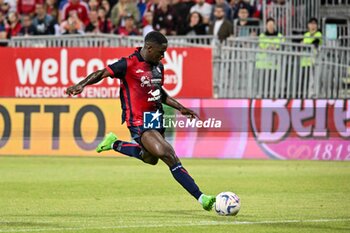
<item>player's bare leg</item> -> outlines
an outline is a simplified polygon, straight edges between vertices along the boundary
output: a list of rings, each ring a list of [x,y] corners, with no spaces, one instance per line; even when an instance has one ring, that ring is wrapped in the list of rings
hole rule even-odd
[[[166,164],[167,164],[169,168],[180,162],[180,161],[176,155],[175,152],[172,147],[157,130],[147,130],[142,134],[141,141],[146,150],[152,155],[160,159]]]
[[[158,163],[159,159],[159,158],[154,156],[150,153],[144,149],[143,149],[142,153],[142,157],[143,161],[144,162],[151,165],[156,165]]]
[[[142,134],[141,139],[142,144],[147,151],[152,155],[162,160],[166,164],[167,164],[172,174],[176,181],[182,185],[190,194],[200,202],[205,210],[211,210],[215,201],[215,197],[205,195],[201,192],[199,188],[193,179],[187,171],[182,165],[179,159],[176,155],[174,150],[171,145],[167,142],[159,132],[155,130],[147,130]]]

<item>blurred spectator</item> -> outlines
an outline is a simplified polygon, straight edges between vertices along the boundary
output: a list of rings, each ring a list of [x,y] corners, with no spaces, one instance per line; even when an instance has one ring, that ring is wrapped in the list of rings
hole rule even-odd
[[[130,15],[132,15],[134,19],[134,20],[139,21],[140,17],[138,9],[136,3],[131,1],[132,0],[119,0],[119,2],[112,8],[111,13],[111,19],[112,23],[115,27],[124,26],[124,17]]]
[[[0,0],[0,11],[5,15],[9,12],[10,8],[10,4],[9,6],[8,0]]]
[[[139,35],[139,33],[136,27],[135,21],[132,15],[129,15],[124,17],[125,22],[125,26],[121,26],[119,27],[115,30],[115,34],[118,34],[124,36],[134,36]]]
[[[273,18],[268,18],[266,22],[266,31],[260,34],[259,37],[259,47],[263,49],[275,50],[280,48],[280,43],[284,42],[284,40],[283,35],[276,30],[276,26],[275,21]]]
[[[98,14],[96,9],[91,9],[89,13],[89,24],[86,26],[85,31],[87,33],[98,33],[100,32],[99,27]]]
[[[55,24],[57,23],[55,19],[52,18],[52,16],[46,14],[46,11],[43,5],[42,4],[38,4],[37,3],[35,13],[36,11],[36,16],[33,20],[33,25],[36,29],[36,33],[39,35],[46,35],[55,34]]]
[[[249,12],[247,8],[242,7],[242,8],[239,9],[237,22],[236,27],[235,36],[242,37],[251,36],[255,36],[258,34],[259,22],[260,21],[249,19]]]
[[[33,26],[32,21],[32,17],[31,19],[30,15],[23,15],[22,18],[22,27],[18,35],[23,36],[36,35],[36,28]]]
[[[51,17],[57,21],[58,19],[58,9],[56,0],[46,0],[45,7],[46,13],[51,16],[53,16]]]
[[[98,0],[89,0],[88,3],[89,9],[92,10],[97,10],[99,6],[99,4]]]
[[[63,21],[60,26],[61,31],[59,32],[62,34],[83,34],[83,24],[81,20],[80,20],[76,11],[71,11],[67,20]]]
[[[270,4],[273,5],[285,5],[286,1],[287,0],[273,0],[273,2],[272,0]]]
[[[196,0],[197,2],[190,10],[191,14],[193,12],[198,12],[202,15],[204,24],[208,24],[209,23],[210,17],[212,10],[212,5],[209,4],[204,1],[206,0]]]
[[[101,33],[111,33],[112,31],[112,24],[109,18],[107,18],[106,13],[106,11],[104,7],[99,7],[98,11],[99,29]]]
[[[153,26],[155,30],[159,31],[163,34],[166,35],[176,35],[175,26],[177,24],[176,17],[177,19],[176,13],[172,7],[169,2],[169,0],[160,0],[157,8],[155,9],[153,19]]]
[[[89,10],[88,4],[85,2],[81,0],[70,0],[63,6],[61,20],[67,20],[70,15],[71,12],[75,12],[80,21],[84,23],[84,25],[87,25],[89,22],[88,14]]]
[[[156,8],[159,2],[159,0],[148,0],[146,5],[146,10],[144,11],[147,11],[154,12],[154,11]]]
[[[212,9],[210,20],[213,21],[214,19],[214,10],[216,5],[220,5],[224,7],[225,13],[225,18],[229,20],[231,20],[233,16],[232,15],[232,10],[230,6],[227,2],[226,0],[216,0],[216,3]]]
[[[172,4],[173,8],[176,13],[177,17],[176,22],[176,34],[180,35],[184,35],[185,34],[183,31],[184,27],[186,27],[191,7],[195,4],[191,1],[185,0],[187,1],[176,0],[172,0]]]
[[[249,0],[234,0],[235,2],[236,3],[231,3],[232,7],[233,15],[233,19],[239,18],[238,17],[239,9],[242,8],[244,8],[248,10],[248,17],[251,17],[253,15],[254,11],[254,7],[251,5]]]
[[[153,24],[153,13],[148,11],[144,13],[144,19],[146,23],[143,28],[143,37],[145,37],[149,32],[154,31]]]
[[[17,10],[19,14],[31,14],[29,15],[33,16],[35,12],[35,8],[36,4],[42,4],[45,2],[42,0],[18,0],[17,5]]]
[[[157,6],[159,2],[159,0],[148,0],[146,3],[146,9],[144,13],[145,14],[147,12],[151,12],[153,16],[154,11]],[[142,26],[146,26],[148,24],[145,19],[143,14],[141,21]],[[142,1],[144,0],[140,0]]]
[[[215,0],[205,0],[205,2],[211,5],[215,4]]]
[[[19,20],[19,17],[17,12],[10,12],[8,16],[8,24],[6,26],[6,30],[7,38],[9,39],[13,37],[18,35],[21,29],[21,24]]]
[[[263,1],[265,0],[255,0],[254,7],[254,11],[252,16],[253,18],[257,18],[262,19],[262,13]]]
[[[267,17],[273,17],[276,21],[276,26],[281,33],[286,34],[288,33],[287,28],[288,21],[290,20],[288,16],[287,18],[286,9],[286,0],[273,0],[269,5],[264,13],[265,13]],[[288,7],[288,11],[290,11],[290,14],[293,18],[294,16],[294,12],[295,10],[293,4],[291,4],[292,8],[290,10]]]
[[[117,4],[119,0],[108,0],[109,4],[111,7],[111,8]]]
[[[318,20],[315,18],[310,18],[308,22],[308,31],[304,35],[303,44],[314,45],[315,49],[314,50],[314,57],[303,57],[302,56],[300,64],[302,69],[301,74],[302,78],[301,82],[297,82],[300,89],[301,98],[306,98],[314,95],[314,85],[315,81],[314,76],[315,68],[314,70],[315,59],[317,52],[317,48],[322,45],[323,41],[322,40],[322,33],[318,29]],[[324,83],[319,83],[319,85],[324,85]]]
[[[257,98],[266,97],[266,90],[270,90],[272,93],[276,93],[281,87],[285,89],[281,84],[277,85],[279,64],[278,60],[276,55],[269,51],[280,49],[281,44],[284,40],[282,34],[277,31],[275,21],[273,18],[268,18],[266,22],[266,32],[259,34],[259,48],[263,51],[268,51],[266,52],[260,52],[256,54],[256,65],[257,73],[258,77],[253,84],[255,90],[257,90]]]
[[[318,29],[318,20],[315,18],[311,18],[308,23],[308,33],[307,31],[304,35],[303,43],[306,44],[311,44],[315,46],[317,49],[321,44],[322,46],[322,34]]]
[[[17,0],[0,0],[0,11],[6,15],[9,12],[16,12],[17,10]]]
[[[224,40],[233,34],[233,27],[230,21],[226,19],[225,18],[225,14],[224,7],[219,5],[215,7],[214,13],[215,19],[214,23],[211,24],[209,28],[209,34],[212,35],[217,36],[221,42],[222,41]]]
[[[193,12],[189,15],[187,24],[184,30],[184,34],[187,35],[206,35],[206,26],[203,22],[203,19],[201,15],[197,12]]]
[[[58,0],[58,7],[60,14],[61,14],[62,10],[65,4],[66,5],[68,2],[68,0]],[[59,16],[61,17],[61,15]]]
[[[1,10],[0,12],[0,39],[6,39],[6,34],[5,21],[5,17],[3,12]]]
[[[148,1],[144,0],[138,0],[137,7],[139,11],[140,15],[141,19],[147,11],[147,4],[146,2]]]
[[[111,10],[111,6],[108,0],[102,0],[101,5],[105,10],[106,14],[106,17],[110,18]]]

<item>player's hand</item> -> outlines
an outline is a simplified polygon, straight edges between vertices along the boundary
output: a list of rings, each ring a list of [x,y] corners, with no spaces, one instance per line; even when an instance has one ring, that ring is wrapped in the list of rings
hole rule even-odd
[[[196,118],[199,119],[199,117],[197,113],[196,114],[193,110],[183,107],[185,108],[181,108],[179,111],[181,112],[181,114],[186,116],[192,120]]]
[[[73,86],[68,87],[65,93],[70,96],[72,95],[74,96],[79,94],[83,91],[84,87],[82,85],[78,84]]]

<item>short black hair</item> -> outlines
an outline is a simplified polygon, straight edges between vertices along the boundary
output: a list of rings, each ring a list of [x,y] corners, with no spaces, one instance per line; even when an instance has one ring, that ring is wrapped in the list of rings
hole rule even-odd
[[[270,20],[271,21],[275,23],[275,19],[271,17],[269,17],[266,21],[267,24]]]
[[[168,42],[167,38],[161,33],[157,31],[152,31],[150,32],[146,35],[144,41],[145,39],[145,43],[149,42],[159,44],[157,45],[167,44]]]
[[[238,11],[243,10],[247,10],[249,14],[249,9],[245,6],[243,5],[239,7]]]
[[[309,19],[308,23],[314,23],[318,24],[318,22],[317,18],[313,17]]]

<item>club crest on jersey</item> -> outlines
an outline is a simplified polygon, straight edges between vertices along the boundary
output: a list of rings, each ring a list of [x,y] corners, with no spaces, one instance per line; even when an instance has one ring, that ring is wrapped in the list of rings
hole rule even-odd
[[[155,112],[144,112],[143,118],[144,122],[144,128],[147,129],[160,129],[162,125],[162,113],[158,110]]]
[[[148,99],[148,102],[158,101],[161,97],[161,94],[160,89],[155,89],[157,90],[151,90],[147,93],[149,94],[153,97],[149,97]]]
[[[150,78],[146,76],[142,76],[141,79],[141,85],[140,83],[141,87],[151,87],[151,82]]]

